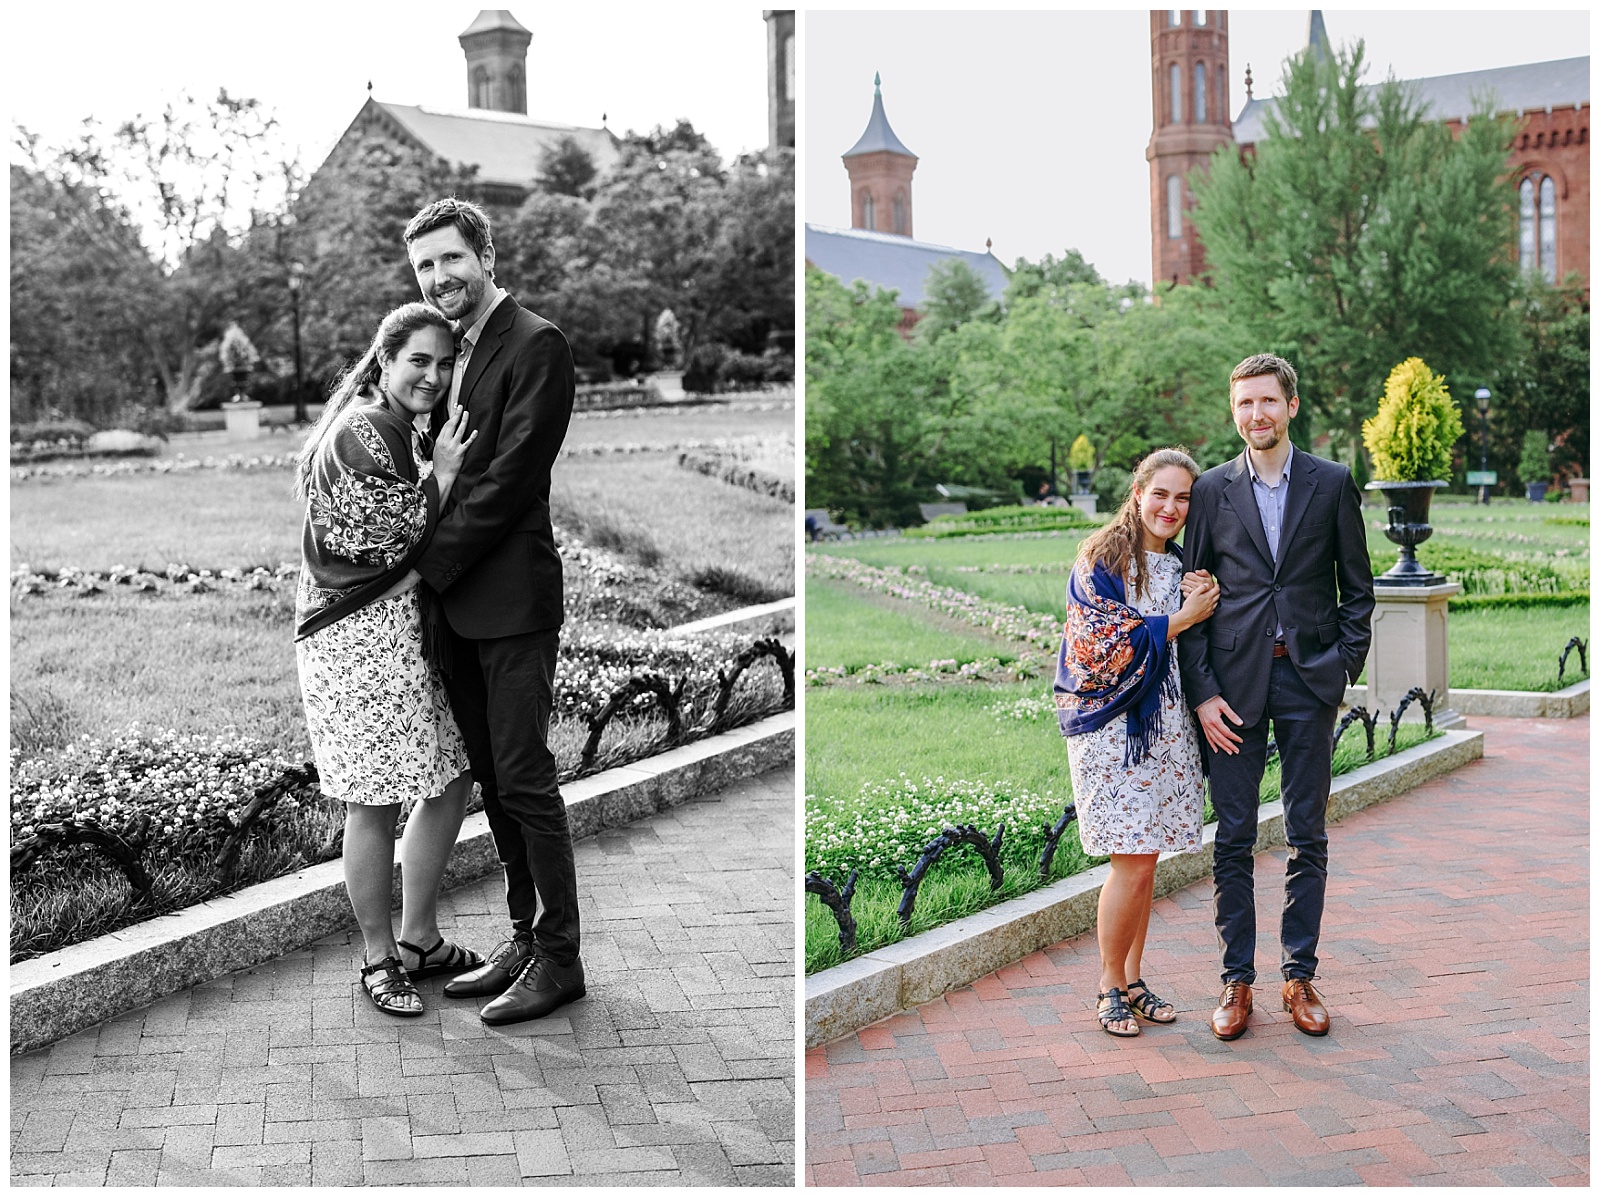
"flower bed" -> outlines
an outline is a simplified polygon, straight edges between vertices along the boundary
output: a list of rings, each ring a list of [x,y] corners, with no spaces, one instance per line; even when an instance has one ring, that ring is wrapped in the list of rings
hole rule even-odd
[[[293,762],[256,739],[233,736],[188,736],[133,727],[102,741],[86,737],[61,752],[29,757],[11,752],[12,961],[27,958],[341,854],[342,809],[323,799],[312,762]],[[557,705],[550,736],[562,781],[655,754],[794,706],[794,654],[777,643],[730,635],[703,638],[581,626],[561,644],[556,673]]]
[[[678,454],[677,463],[680,467],[717,479],[722,482],[793,503],[795,497],[795,485],[792,479],[783,478],[747,465],[736,457],[723,454],[710,454],[686,450]]]

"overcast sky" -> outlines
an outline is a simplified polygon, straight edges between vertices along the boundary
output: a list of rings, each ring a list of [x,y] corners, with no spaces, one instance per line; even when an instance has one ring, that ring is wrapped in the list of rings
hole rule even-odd
[[[871,110],[874,71],[881,72],[886,113],[898,137],[919,159],[913,183],[915,237],[975,251],[992,237],[994,254],[1007,265],[1076,247],[1111,281],[1150,280],[1149,164],[1143,156],[1152,128],[1149,10],[984,12],[906,10],[895,11],[806,11],[803,20],[803,218],[809,222],[839,227],[850,225],[848,177],[839,156],[861,135]],[[1586,6],[1565,11],[1386,12],[1322,10],[1334,45],[1365,38],[1370,83],[1393,73],[1402,80],[1589,54],[1589,19]],[[1278,94],[1283,59],[1305,45],[1308,10],[1230,12],[1230,117],[1245,103],[1244,69],[1251,64],[1257,98]]]
[[[60,7],[41,3],[9,5],[4,24],[7,45],[6,102],[9,118],[55,142],[71,135],[87,115],[118,121],[157,111],[181,89],[206,98],[225,86],[233,95],[257,98],[275,111],[308,170],[320,162],[366,100],[369,79],[378,100],[456,110],[467,108],[466,60],[456,38],[481,11],[477,3],[276,0],[268,5],[214,2],[76,0]],[[765,24],[759,5],[695,0],[691,21],[680,6],[656,3],[535,4],[522,0],[509,10],[533,35],[527,58],[529,116],[597,128],[603,115],[618,134],[688,118],[727,157],[766,146]]]

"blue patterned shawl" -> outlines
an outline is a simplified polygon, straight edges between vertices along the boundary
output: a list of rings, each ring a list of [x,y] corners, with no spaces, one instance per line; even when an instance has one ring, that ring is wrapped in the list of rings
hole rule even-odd
[[[1059,725],[1064,737],[1098,730],[1119,715],[1127,715],[1127,741],[1123,765],[1130,766],[1144,762],[1162,732],[1162,697],[1178,697],[1169,665],[1168,615],[1142,615],[1128,603],[1125,581],[1109,572],[1103,564],[1080,559],[1070,575],[1067,590],[1067,615],[1054,686]],[[1177,554],[1179,548],[1169,540],[1168,551]]]

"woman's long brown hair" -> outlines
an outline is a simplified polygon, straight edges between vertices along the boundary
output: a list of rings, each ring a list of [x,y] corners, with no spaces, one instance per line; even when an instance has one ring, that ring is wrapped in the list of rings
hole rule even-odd
[[[1197,479],[1202,471],[1189,454],[1180,448],[1165,448],[1152,451],[1136,466],[1127,496],[1113,519],[1082,541],[1078,551],[1079,560],[1087,557],[1091,564],[1103,564],[1110,573],[1123,579],[1132,591],[1131,597],[1144,597],[1147,592],[1147,571],[1130,567],[1143,543],[1144,530],[1140,514],[1140,496],[1158,470],[1170,466],[1182,467]]]

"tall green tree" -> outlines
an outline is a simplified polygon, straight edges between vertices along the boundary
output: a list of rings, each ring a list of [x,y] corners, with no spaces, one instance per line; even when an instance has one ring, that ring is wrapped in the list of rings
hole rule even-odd
[[[1191,216],[1205,246],[1213,282],[1227,318],[1251,335],[1257,349],[1282,353],[1300,369],[1302,404],[1352,454],[1362,419],[1375,409],[1388,371],[1407,357],[1421,356],[1455,379],[1487,378],[1515,345],[1507,311],[1513,288],[1511,191],[1505,183],[1511,126],[1494,115],[1494,98],[1483,95],[1459,137],[1421,106],[1411,89],[1391,79],[1376,88],[1363,88],[1364,46],[1359,42],[1326,58],[1305,52],[1288,62],[1275,112],[1267,121],[1267,135],[1248,157],[1225,145],[1189,180],[1196,202]]]
[[[925,298],[915,332],[918,338],[931,343],[947,333],[975,320],[997,322],[1000,317],[999,300],[990,298],[987,285],[974,269],[962,260],[953,258],[936,262],[929,271],[924,284]]]

